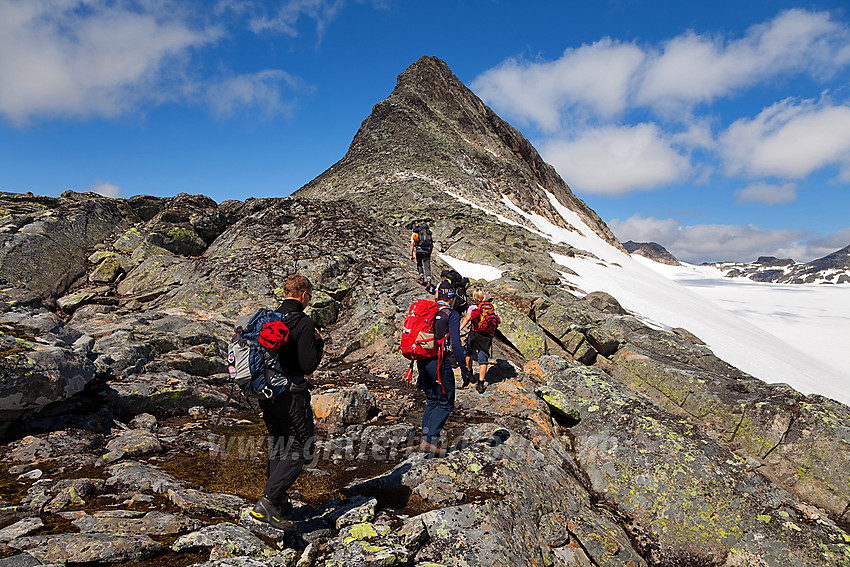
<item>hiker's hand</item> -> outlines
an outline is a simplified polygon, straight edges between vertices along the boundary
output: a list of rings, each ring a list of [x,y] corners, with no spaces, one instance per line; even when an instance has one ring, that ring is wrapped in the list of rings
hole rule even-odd
[[[412,254],[410,257],[410,261],[412,262],[414,261],[414,257]]]
[[[463,379],[465,383],[468,383],[473,381],[472,376],[472,372],[466,367],[462,366],[461,369],[461,374]]]
[[[318,329],[315,329],[315,336],[316,340],[321,340],[322,338],[320,333]]]

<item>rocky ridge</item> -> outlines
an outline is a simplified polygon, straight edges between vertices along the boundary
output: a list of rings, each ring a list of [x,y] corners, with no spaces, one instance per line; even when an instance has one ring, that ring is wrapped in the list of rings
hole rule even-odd
[[[68,192],[57,198],[0,193],[0,244],[39,267],[24,278],[15,262],[0,263],[1,419],[5,420],[0,487],[0,560],[29,565],[83,560],[95,564],[145,561],[204,565],[792,565],[850,565],[849,408],[832,400],[761,382],[720,360],[685,328],[667,332],[648,327],[603,292],[579,294],[564,287],[547,253],[553,245],[525,227],[529,219],[510,206],[555,218],[553,201],[582,210],[522,137],[473,97],[439,60],[424,57],[401,75],[395,92],[366,119],[345,159],[290,198],[215,202],[201,196],[108,198]],[[283,280],[294,271],[309,276],[316,288],[310,312],[328,339],[325,359],[316,374],[313,406],[319,428],[316,457],[295,487],[295,535],[284,537],[244,516],[262,484],[265,431],[252,404],[229,399],[224,346],[236,317],[280,300]],[[420,218],[432,218],[441,253],[501,267],[501,279],[473,282],[491,295],[502,320],[484,394],[461,388],[446,431],[446,458],[402,451],[416,439],[423,396],[401,381],[407,362],[394,352],[406,307],[425,295],[406,256],[408,226]],[[509,225],[481,211],[498,203]],[[109,213],[109,230],[90,217]],[[456,205],[444,188],[471,204]],[[417,173],[402,180],[396,171]]]
[[[677,266],[681,263],[668,251],[662,246],[654,242],[644,243],[635,242],[630,240],[623,243],[624,248],[631,254],[638,254],[660,263]]]
[[[780,259],[769,256],[760,257],[753,262],[746,263],[724,262],[708,263],[723,272],[725,277],[734,278],[746,278],[760,282],[800,284],[850,284],[850,245],[823,257],[806,263],[795,261],[791,259]]]

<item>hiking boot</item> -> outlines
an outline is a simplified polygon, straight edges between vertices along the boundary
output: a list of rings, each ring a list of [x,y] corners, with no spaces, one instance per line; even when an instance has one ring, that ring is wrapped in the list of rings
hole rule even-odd
[[[266,523],[276,529],[284,531],[294,531],[294,524],[286,517],[279,510],[266,496],[262,496],[251,511],[250,515],[254,520]]]
[[[416,282],[421,285],[425,285],[425,282],[423,278],[420,277],[416,279]]]
[[[484,382],[483,380],[479,380],[476,384],[475,389],[476,387],[476,391],[480,394],[483,394],[485,391],[485,387]]]
[[[285,517],[290,517],[292,513],[293,509],[293,505],[289,497],[285,494],[282,498],[275,503],[277,508],[281,513]]]
[[[433,293],[435,289],[433,285],[430,283],[428,283],[425,287],[426,292],[429,293]]]
[[[419,452],[425,452],[430,453],[436,457],[444,457],[447,453],[446,449],[444,449],[438,446],[423,440],[419,446]]]

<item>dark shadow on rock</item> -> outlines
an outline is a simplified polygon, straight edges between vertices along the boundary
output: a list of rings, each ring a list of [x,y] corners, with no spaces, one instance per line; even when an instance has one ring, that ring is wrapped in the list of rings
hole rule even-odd
[[[510,433],[507,429],[498,428],[488,437],[484,437],[473,440],[462,440],[454,445],[447,448],[447,453],[449,453],[463,450],[475,444],[485,444],[490,447],[495,447],[504,443],[510,437]]]
[[[368,479],[356,479],[344,488],[344,493],[349,496],[358,495],[376,498],[380,506],[396,509],[402,509],[406,507],[411,494],[411,488],[402,483],[402,477],[413,468],[411,463],[403,462],[387,473]]]
[[[495,361],[490,363],[485,374],[485,381],[490,384],[498,383],[510,379],[516,378],[518,374],[515,367],[509,363],[506,359],[496,359]]]

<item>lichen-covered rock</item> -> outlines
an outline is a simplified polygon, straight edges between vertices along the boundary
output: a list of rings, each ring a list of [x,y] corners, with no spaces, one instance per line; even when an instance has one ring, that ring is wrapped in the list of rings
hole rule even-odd
[[[194,514],[204,514],[221,515],[239,519],[240,511],[247,503],[243,498],[231,494],[213,493],[207,493],[194,489],[173,488],[168,490],[167,494],[169,499],[185,513]]]
[[[541,530],[555,511],[562,513],[571,525],[582,518],[593,528],[571,533],[570,541],[594,550],[593,560],[602,565],[644,565],[638,553],[631,547],[625,534],[603,511],[595,509],[578,481],[557,463],[567,462],[566,451],[554,440],[549,440],[547,451],[540,451],[525,435],[492,425],[483,424],[468,428],[463,438],[441,459],[427,459],[420,455],[413,455],[387,474],[350,484],[346,489],[353,493],[389,493],[406,486],[427,498],[430,505],[447,507],[418,516],[425,526],[429,538],[414,557],[418,562],[431,561],[452,565],[510,565],[554,562],[554,550],[551,530]],[[437,485],[461,494],[462,503],[453,507],[437,489]],[[602,545],[593,546],[593,538],[601,538]]]
[[[830,521],[823,518],[813,521],[805,505],[752,470],[746,462],[700,432],[693,424],[673,416],[648,400],[629,391],[609,376],[596,369],[573,365],[562,359],[547,357],[532,369],[547,379],[547,384],[573,400],[573,410],[579,413],[581,421],[570,430],[575,440],[575,456],[588,478],[595,495],[620,514],[634,519],[627,528],[654,564],[673,566],[688,562],[721,564],[740,553],[753,553],[766,565],[787,565],[788,557],[802,565],[848,565],[850,548],[843,538],[847,535]],[[759,550],[771,548],[784,552],[783,562],[773,562]]]
[[[106,446],[107,452],[95,463],[99,466],[112,463],[118,460],[126,457],[131,458],[158,453],[162,451],[162,447],[156,435],[148,430],[142,429],[131,429],[123,432],[109,441]]]
[[[154,433],[159,429],[159,425],[158,421],[154,415],[146,413],[141,413],[135,416],[128,424],[131,428],[138,429],[143,429]]]
[[[536,323],[509,303],[496,299],[494,306],[501,319],[498,330],[524,357],[531,359],[548,354],[547,337]]]
[[[25,518],[5,527],[0,530],[0,544],[6,544],[13,539],[29,535],[41,528],[44,524],[43,520],[38,517]]]
[[[660,336],[653,350],[629,344],[602,366],[613,376],[633,389],[646,395],[673,413],[695,420],[702,430],[742,456],[753,458],[763,465],[759,471],[799,497],[826,509],[836,518],[849,520],[850,488],[846,480],[850,467],[843,448],[850,442],[850,411],[847,407],[818,396],[807,397],[781,384],[769,385],[737,371],[731,374],[717,372],[718,366],[709,362],[712,357],[704,357],[698,367],[686,365],[670,356],[662,358],[656,354],[660,348],[691,350],[685,342],[671,336]]]
[[[176,490],[182,488],[182,483],[173,476],[159,469],[149,465],[132,461],[122,461],[106,467],[107,472],[110,476],[106,481],[107,486],[116,486],[160,493],[166,493],[172,489]]]
[[[43,461],[62,461],[69,456],[82,465],[95,460],[95,453],[101,452],[104,442],[104,436],[93,431],[70,428],[36,436],[26,436],[9,444],[5,454],[6,458],[14,462],[31,463]]]
[[[104,534],[76,534],[72,533],[18,538],[9,543],[10,547],[23,551],[45,564],[56,563],[115,563],[140,561],[150,557],[162,549],[162,545],[145,535],[135,535],[131,536]]]
[[[356,385],[338,390],[328,390],[312,395],[311,400],[314,415],[317,421],[332,424],[348,425],[367,421],[373,414],[377,414],[372,395],[365,385]]]
[[[354,506],[340,514],[333,514],[330,516],[334,519],[337,529],[339,529],[356,524],[360,524],[372,521],[374,519],[378,502],[376,498],[371,498],[363,502]]]
[[[21,499],[21,504],[36,514],[45,514],[56,513],[69,505],[82,506],[86,504],[85,498],[104,486],[104,480],[87,478],[65,479],[56,481],[46,478],[37,481],[27,490],[27,494]]]
[[[4,361],[0,369],[0,421],[13,419],[35,413],[51,404],[68,399],[83,390],[95,377],[95,365],[86,357],[88,350],[76,344],[83,334],[76,329],[68,327],[57,317],[43,308],[25,307],[0,313],[0,352]]]
[[[181,410],[185,411],[192,407],[202,405],[206,407],[221,407],[226,405],[229,399],[227,395],[219,392],[200,379],[179,371],[170,371],[163,373],[142,374],[134,377],[130,380],[118,382],[110,381],[106,384],[110,387],[102,394],[105,400],[121,414],[132,414],[143,411],[162,416],[173,414]]]
[[[182,551],[187,549],[204,548],[211,548],[211,560],[245,556],[270,556],[276,554],[275,550],[268,546],[259,538],[243,527],[227,522],[207,526],[199,530],[178,538],[171,547],[173,551]]]
[[[0,233],[0,246],[4,251],[0,260],[0,282],[5,287],[23,287],[36,293],[42,298],[55,298],[64,293],[70,284],[86,272],[88,255],[91,249],[109,236],[117,227],[124,225],[124,218],[115,200],[89,193],[83,195],[66,192],[60,197],[54,198],[6,193],[0,193],[0,207],[15,210],[10,217],[20,221],[16,231]]]
[[[83,533],[108,533],[116,535],[134,535],[141,534],[161,536],[166,535],[174,535],[201,528],[201,521],[184,516],[155,511],[145,513],[127,510],[100,511],[90,514],[82,511],[61,513],[64,518],[69,520]]]

